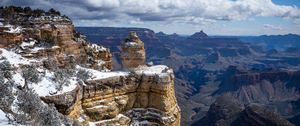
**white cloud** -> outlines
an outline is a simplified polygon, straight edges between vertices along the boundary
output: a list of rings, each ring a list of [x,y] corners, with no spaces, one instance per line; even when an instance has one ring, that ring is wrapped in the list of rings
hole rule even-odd
[[[76,20],[97,20],[108,19],[114,21],[121,22],[119,21],[134,22],[161,21],[174,22],[202,24],[213,23],[220,20],[228,21],[235,20],[246,20],[257,17],[279,17],[289,19],[293,22],[300,22],[300,10],[296,7],[292,6],[276,5],[270,0],[88,0],[84,1],[78,0],[32,0],[28,1],[12,0],[5,0],[0,4],[7,5],[12,5],[29,6],[49,9],[52,7],[61,11],[65,14]]]
[[[169,20],[191,18],[195,18],[213,20],[243,20],[248,19],[252,17],[261,16],[265,17],[268,16],[279,17],[291,19],[297,21],[300,19],[300,10],[297,8],[292,6],[276,5],[270,0],[202,0],[88,0],[84,1],[68,0],[51,0],[47,1],[41,0],[31,0],[28,4],[29,6],[42,7],[51,8],[49,7],[54,7],[61,10],[71,16],[74,15],[78,16],[78,18],[104,18],[105,16],[114,15],[115,18],[118,18],[126,16],[130,19],[135,18],[134,20],[155,21],[165,20]],[[14,4],[20,4],[20,0],[2,0],[3,5]],[[77,13],[82,13],[86,13],[80,15]],[[69,8],[75,9],[73,10],[67,8]],[[27,2],[23,2],[23,4]]]
[[[120,1],[118,0],[108,0],[110,1],[104,0],[86,0],[86,3],[91,6],[101,8],[116,8],[120,6]]]
[[[269,24],[265,24],[262,26],[266,29],[275,30],[282,30],[284,29],[280,26],[277,26]]]

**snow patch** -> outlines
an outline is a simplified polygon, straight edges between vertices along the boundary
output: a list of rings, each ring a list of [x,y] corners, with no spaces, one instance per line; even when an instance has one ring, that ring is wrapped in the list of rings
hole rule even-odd
[[[34,53],[36,53],[40,50],[44,50],[46,48],[42,47],[36,47],[30,50]]]
[[[12,78],[15,83],[16,84],[23,87],[25,83],[25,80],[20,73],[15,73],[17,74],[12,75]]]
[[[50,93],[56,92],[55,84],[56,83],[52,81],[52,79],[53,73],[48,71],[46,71],[44,78],[43,76],[40,82],[36,84],[31,84],[32,87],[36,93],[40,96],[46,96],[50,95]]]
[[[152,75],[161,75],[159,76],[170,75],[168,74],[173,73],[172,69],[168,69],[170,68],[164,65],[154,65],[156,66],[146,67],[148,66],[143,66],[136,69],[136,72],[141,74]]]
[[[96,50],[97,51],[107,51],[107,49],[105,47],[97,45],[98,44],[92,44],[88,46]]]
[[[26,64],[28,65],[32,63],[30,62],[36,62],[36,60],[30,59],[31,60],[22,57],[22,56],[11,51],[9,51],[5,49],[0,49],[1,52],[2,50],[2,54],[0,54],[0,56],[6,57],[7,61],[8,61],[13,65],[17,66],[21,64]]]
[[[9,122],[8,118],[7,118],[5,113],[0,109],[0,126],[14,126],[11,124],[9,124]]]
[[[77,69],[84,69],[90,72],[92,75],[91,79],[94,80],[102,79],[111,77],[122,76],[126,76],[130,74],[128,72],[120,71],[113,71],[105,72],[97,70],[86,68],[81,67],[77,66]]]
[[[56,87],[57,83],[52,80],[54,75],[54,73],[47,70],[46,71],[44,77],[42,77],[42,80],[37,84],[33,84],[31,85],[32,87],[39,96],[48,96],[52,94],[57,95],[72,91],[73,90],[77,87],[77,82],[75,77],[73,77],[69,78],[70,83],[67,85],[63,85],[62,90],[58,91],[57,91]]]
[[[21,33],[22,31],[22,27],[18,26],[16,27],[9,25],[5,25],[7,26],[3,26],[9,29],[8,30],[4,30],[4,32],[11,33]]]
[[[22,42],[22,44],[20,46],[23,48],[30,47],[34,47],[35,43],[37,43],[37,41],[35,40],[31,40],[28,42]]]
[[[126,42],[124,43],[125,47],[133,47],[140,48],[141,46],[139,43],[135,42]]]
[[[103,120],[96,122],[89,122],[89,126],[96,126],[97,124],[101,124],[102,123],[103,124],[107,122],[113,122],[114,120],[118,120],[122,118],[128,118],[128,117],[122,114],[118,114],[115,118],[104,120]]]

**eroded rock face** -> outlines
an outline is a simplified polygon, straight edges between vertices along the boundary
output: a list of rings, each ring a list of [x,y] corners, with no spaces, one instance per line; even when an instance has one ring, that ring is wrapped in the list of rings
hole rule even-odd
[[[120,55],[122,63],[122,69],[127,70],[133,69],[139,67],[137,66],[144,65],[145,63],[145,53],[144,44],[139,38],[136,33],[137,32],[131,32],[128,37],[125,41],[121,46],[122,50]]]
[[[61,67],[69,66],[68,57],[72,57],[76,63],[80,64],[84,64],[89,67],[94,69],[101,70],[107,69],[110,70],[112,69],[112,56],[109,49],[93,44],[89,44],[80,34],[76,32],[74,27],[71,21],[59,16],[55,17],[45,17],[41,17],[31,18],[27,19],[30,24],[24,24],[21,22],[9,22],[17,25],[7,24],[3,26],[0,26],[0,47],[4,48],[8,48],[12,47],[17,49],[19,54],[22,54],[23,57],[30,58],[41,58],[50,59],[57,63]]]
[[[83,87],[75,90],[81,89],[82,95],[80,100],[75,100],[74,96],[73,99],[72,105],[67,104],[69,102],[56,102],[58,97],[68,97],[72,96],[67,93],[60,96],[51,96],[47,97],[48,103],[52,98],[54,104],[59,103],[58,106],[72,106],[64,111],[67,115],[75,120],[80,120],[81,124],[93,123],[100,126],[103,125],[126,125],[141,124],[150,125],[173,126],[180,126],[180,111],[174,93],[174,79],[172,70],[164,66],[157,71],[153,73],[152,70],[163,66],[153,66],[153,67],[137,70],[135,74],[129,74],[125,76],[116,76],[100,79],[87,81]],[[80,96],[73,94],[73,95],[80,99]],[[61,103],[67,103],[65,105],[61,105]],[[62,101],[64,98],[61,98]]]
[[[193,123],[192,126],[294,126],[290,122],[283,118],[279,115],[269,110],[264,106],[259,104],[250,104],[246,106],[244,106],[240,104],[232,97],[227,94],[220,97],[211,105],[209,110],[204,117],[200,120]]]
[[[6,30],[2,29],[2,31],[0,26],[0,48],[9,47],[9,46],[16,45],[22,42],[23,38],[23,35],[19,33],[15,33],[3,32]]]

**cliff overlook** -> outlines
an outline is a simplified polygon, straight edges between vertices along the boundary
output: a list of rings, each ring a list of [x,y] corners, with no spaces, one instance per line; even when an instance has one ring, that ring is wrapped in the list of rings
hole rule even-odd
[[[47,12],[40,10],[31,10],[30,8],[10,7],[0,7],[0,81],[1,86],[0,125],[42,125],[46,126],[61,125],[95,125],[99,126],[114,125],[147,125],[180,126],[180,109],[177,104],[174,89],[174,77],[173,70],[167,66],[161,65],[149,66],[145,65],[145,51],[143,43],[135,32],[131,32],[121,45],[122,49],[120,54],[122,65],[122,71],[112,71],[112,55],[109,49],[99,45],[89,43],[84,36],[75,31],[74,26],[69,18],[65,16],[61,16],[59,12],[51,9]]]

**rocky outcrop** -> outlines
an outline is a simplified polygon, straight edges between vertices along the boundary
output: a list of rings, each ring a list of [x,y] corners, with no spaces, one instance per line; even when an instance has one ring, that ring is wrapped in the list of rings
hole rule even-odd
[[[208,35],[201,30],[200,32],[197,32],[190,36],[189,39],[197,39],[195,40],[200,39],[207,39],[208,37]]]
[[[174,86],[174,78],[173,71],[169,68],[165,66],[156,66],[148,67],[144,65],[145,59],[145,52],[143,42],[138,37],[135,32],[131,32],[122,47],[121,57],[124,70],[129,70],[132,72],[121,72],[122,74],[115,72],[102,73],[104,77],[107,74],[112,74],[113,76],[88,80],[82,84],[78,85],[77,88],[70,92],[64,93],[60,95],[49,96],[43,97],[43,100],[48,103],[54,103],[60,112],[66,114],[71,118],[78,121],[80,124],[85,125],[92,124],[101,126],[108,125],[150,125],[173,126],[180,126],[180,111],[175,97]],[[94,57],[104,57],[96,53]]]
[[[0,27],[0,48],[8,47],[11,46],[16,45],[22,42],[23,38],[23,35],[21,33],[17,32],[8,32],[9,28],[1,26]]]
[[[112,55],[109,49],[94,44],[90,44],[85,40],[83,36],[76,32],[74,27],[71,21],[67,17],[54,14],[46,13],[42,13],[41,16],[36,16],[34,13],[24,12],[21,14],[17,13],[13,13],[10,15],[5,15],[8,17],[4,19],[4,25],[0,26],[0,43],[0,47],[6,48],[11,47],[17,48],[17,53],[22,54],[23,57],[30,58],[40,58],[51,59],[51,62],[55,62],[60,67],[64,67],[70,65],[69,60],[71,56],[74,63],[80,64],[84,64],[89,67],[95,69],[99,70],[112,69]],[[18,19],[15,19],[9,16],[18,17]],[[1,12],[4,10],[0,10]]]
[[[174,78],[172,70],[164,66],[154,66],[152,67],[146,67],[136,71],[136,73],[123,76],[118,75],[107,78],[91,80],[85,82],[85,85],[79,86],[74,91],[60,95],[54,96],[48,96],[44,98],[47,103],[55,103],[58,109],[59,107],[61,112],[66,114],[75,120],[78,120],[81,124],[92,123],[99,125],[126,125],[141,124],[150,125],[173,126],[180,126],[180,110],[177,104],[174,92]]]
[[[143,43],[138,37],[135,32],[131,32],[125,41],[122,46],[121,58],[124,71],[125,70],[130,70],[130,72],[114,72],[102,73],[104,77],[107,74],[112,74],[112,76],[101,78],[96,78],[86,81],[82,84],[78,85],[77,88],[70,92],[52,96],[48,96],[41,98],[48,103],[54,103],[60,112],[65,114],[74,120],[78,121],[81,125],[91,125],[91,124],[100,126],[113,125],[141,125],[180,126],[180,109],[177,104],[174,89],[174,78],[173,71],[169,68],[165,66],[155,66],[149,67],[145,66],[145,51]],[[97,46],[93,45],[89,45],[87,50],[92,49],[91,51],[87,51],[87,55],[92,55],[96,59],[105,59],[106,55],[102,55],[94,50],[102,50]],[[65,53],[69,51],[62,51]]]
[[[128,70],[133,69],[145,64],[145,53],[144,44],[139,38],[135,32],[131,32],[128,37],[125,41],[121,46],[122,50],[121,51],[120,57],[122,62],[122,67],[124,70]]]

